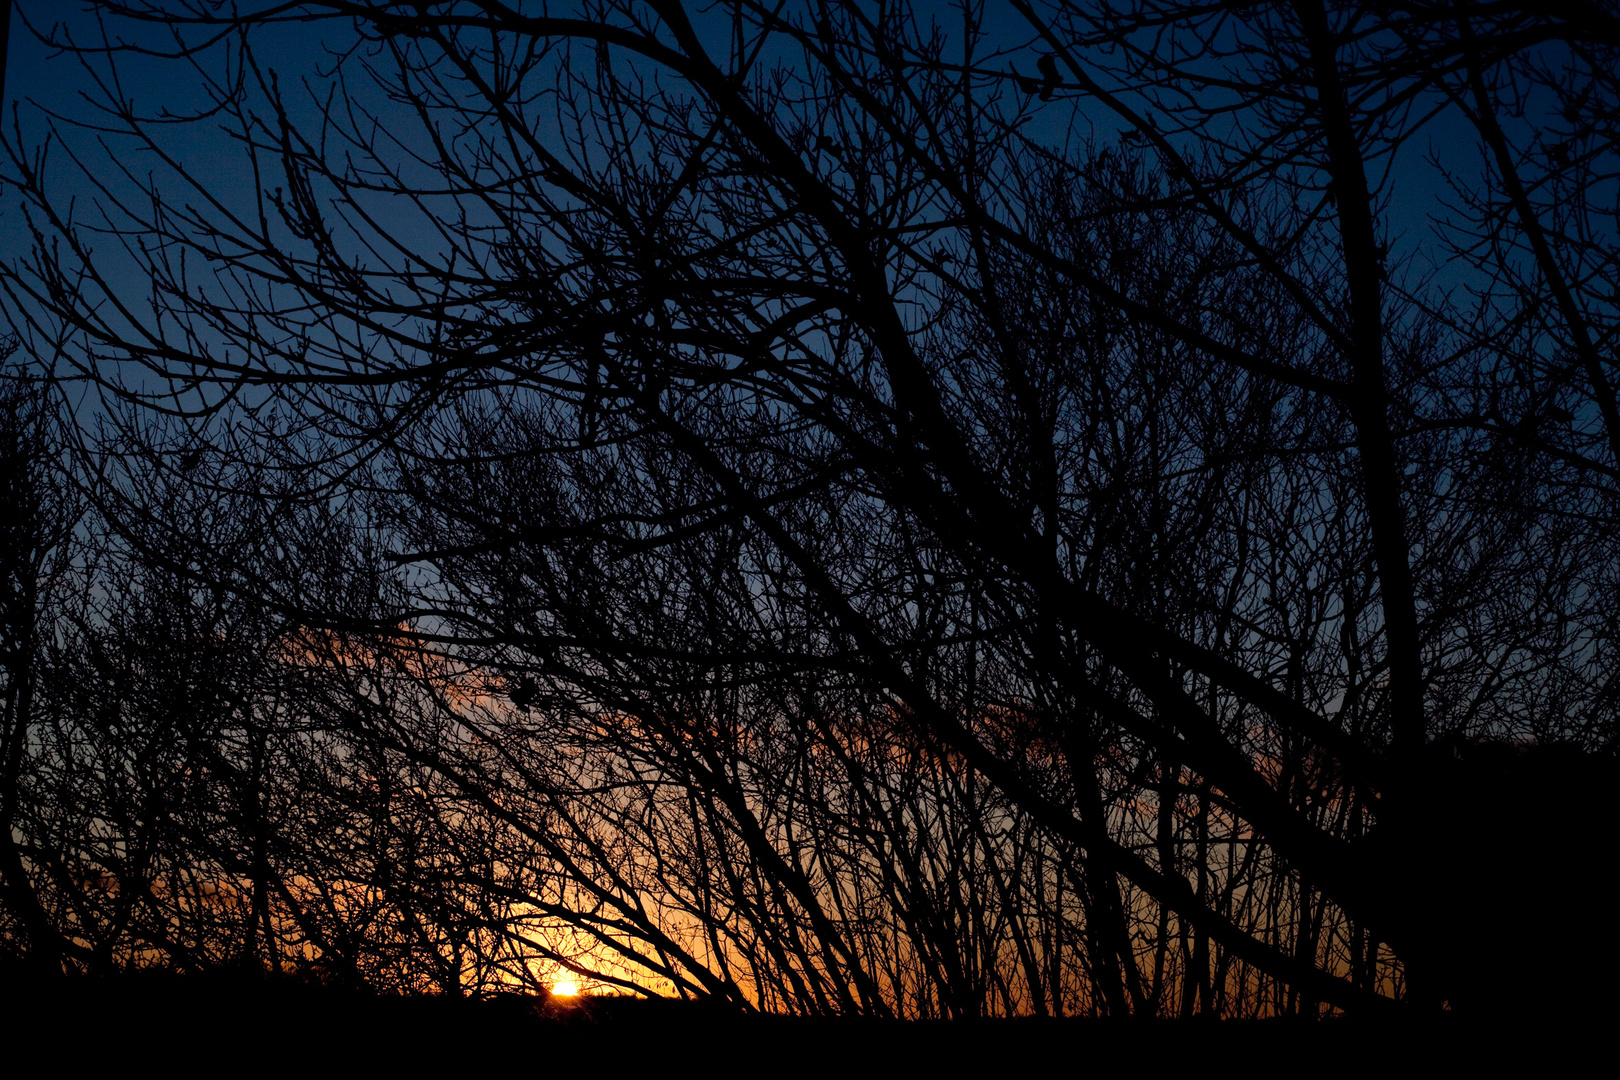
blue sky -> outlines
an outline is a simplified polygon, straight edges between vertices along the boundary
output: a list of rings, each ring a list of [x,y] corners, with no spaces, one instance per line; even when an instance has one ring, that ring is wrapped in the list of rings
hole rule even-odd
[[[1405,146],[1391,176],[1385,222],[1398,253],[1430,247],[1428,216],[1438,211],[1445,189],[1438,171],[1426,160],[1433,157],[1464,170],[1477,168],[1478,154],[1472,129],[1453,114],[1432,122]],[[15,16],[8,54],[7,103],[26,102],[20,112],[22,147],[37,147],[45,129],[39,109],[54,109],[79,118],[94,115],[85,97],[95,87],[77,57],[51,54]],[[212,121],[191,125],[172,145],[214,196],[249,200],[256,186],[241,157]],[[201,100],[184,69],[173,63],[136,60],[121,64],[122,90],[145,112],[161,104],[178,113]],[[1072,133],[1083,136],[1092,123],[1105,142],[1115,129],[1111,116],[1093,102],[1067,94],[1043,109],[1026,129],[1058,144]],[[260,55],[279,70],[284,88],[315,71],[324,58],[318,35],[303,27],[291,27],[259,40]],[[48,21],[60,19],[78,41],[95,41],[99,34],[95,18],[79,3],[62,0],[19,0],[20,8],[42,29]],[[30,239],[13,191],[0,193],[0,258],[15,259],[26,252]],[[999,44],[1010,50],[1003,64],[1031,74],[1039,52],[1027,46],[1030,36],[1008,8],[1002,9],[1010,17],[991,20],[993,32],[1006,35]],[[81,199],[76,214],[84,221],[92,197],[84,182],[62,167],[57,192]],[[143,162],[138,155],[122,155],[89,164],[98,175],[109,175],[114,164],[128,168],[138,178],[158,162]],[[945,27],[958,21],[948,4],[934,5]],[[137,275],[123,278],[120,288],[138,293],[142,287]],[[191,198],[169,183],[164,193],[171,198]],[[6,137],[12,139],[12,108],[5,109]],[[80,143],[92,157],[98,152],[81,132]],[[724,42],[723,30],[717,27],[716,46]],[[67,165],[59,148],[55,152],[59,165]]]

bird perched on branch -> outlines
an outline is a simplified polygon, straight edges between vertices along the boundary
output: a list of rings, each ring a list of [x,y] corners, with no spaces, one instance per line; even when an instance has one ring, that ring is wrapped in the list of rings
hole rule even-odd
[[[1037,66],[1043,80],[1040,90],[1041,101],[1050,101],[1054,91],[1060,84],[1060,79],[1055,56],[1051,54],[1045,54],[1038,59]]]

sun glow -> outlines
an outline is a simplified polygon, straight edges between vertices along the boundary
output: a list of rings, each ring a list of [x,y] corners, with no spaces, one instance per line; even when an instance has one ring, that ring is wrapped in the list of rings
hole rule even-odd
[[[553,985],[551,992],[553,996],[560,997],[573,997],[579,995],[579,986],[577,982],[569,981],[562,981]]]

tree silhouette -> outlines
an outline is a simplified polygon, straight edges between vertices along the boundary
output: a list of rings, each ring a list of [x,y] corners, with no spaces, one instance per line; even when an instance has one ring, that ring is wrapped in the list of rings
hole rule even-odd
[[[110,533],[191,589],[218,590],[280,620],[253,648],[288,696],[203,805],[234,808],[236,878],[280,881],[276,912],[256,884],[258,938],[296,940],[362,978],[461,989],[535,980],[539,963],[628,987],[804,1012],[966,1016],[1021,1011],[1239,1015],[1419,1007],[1508,1008],[1525,977],[1550,1009],[1594,1006],[1613,941],[1572,962],[1569,895],[1594,896],[1590,855],[1612,814],[1593,796],[1613,767],[1614,503],[1620,436],[1613,385],[1617,19],[1604,6],[1090,3],[912,6],[607,3],[552,10],[498,2],[107,3],[104,38],[34,27],[83,64],[94,112],[44,115],[101,218],[71,209],[57,167],[14,132],[7,174],[38,239],[4,269],[10,318],[25,347],[104,391],[104,428],[82,459]],[[204,99],[142,107],[124,86],[140,71],[185,71]],[[320,828],[271,819],[264,807],[294,791],[331,811]],[[231,180],[179,146],[206,126],[239,161]],[[289,27],[328,50],[300,85],[284,75]],[[1482,894],[1476,877],[1499,865],[1549,884]],[[233,523],[199,541],[198,515]]]
[[[40,381],[8,370],[0,383],[0,497],[7,509],[0,535],[0,677],[3,681],[3,726],[0,731],[0,863],[9,957],[20,944],[23,959],[34,971],[56,971],[73,944],[65,939],[38,892],[40,883],[17,839],[17,831],[27,818],[32,792],[29,749],[41,724],[40,700],[49,650],[48,631],[60,594],[66,544],[76,516],[75,499],[59,487],[55,460],[61,434],[50,394]],[[3,348],[7,359],[16,352],[15,340]]]

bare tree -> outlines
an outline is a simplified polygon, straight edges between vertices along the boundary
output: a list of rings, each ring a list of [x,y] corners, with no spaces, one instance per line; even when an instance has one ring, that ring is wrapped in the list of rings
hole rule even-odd
[[[35,972],[57,972],[75,949],[51,918],[40,898],[42,869],[17,842],[32,793],[28,767],[41,722],[40,694],[47,676],[53,615],[63,598],[69,536],[76,517],[76,501],[63,486],[55,457],[62,431],[51,386],[22,372],[6,371],[0,384],[0,499],[7,509],[0,531],[0,676],[3,680],[3,724],[0,728],[0,879],[4,886],[3,910],[11,946],[22,950],[21,960]],[[14,340],[4,350],[8,359],[17,349]]]
[[[44,115],[102,216],[69,213],[50,159],[13,134],[7,172],[40,239],[3,274],[16,332],[116,397],[178,420],[180,437],[133,418],[114,441],[184,480],[188,453],[221,458],[195,485],[230,497],[274,544],[274,557],[234,558],[217,542],[183,576],[268,605],[307,641],[292,712],[346,746],[301,757],[385,836],[359,874],[391,925],[352,928],[353,901],[285,909],[328,943],[398,941],[448,989],[534,975],[530,960],[751,1007],[912,1015],[1030,1011],[1293,1013],[1414,1003],[1491,1009],[1519,975],[1485,958],[1529,949],[1535,978],[1573,999],[1595,991],[1544,936],[1575,932],[1555,900],[1482,895],[1470,878],[1493,853],[1490,805],[1539,769],[1572,778],[1612,770],[1615,421],[1614,16],[1603,6],[1083,3],[991,7],[610,3],[573,8],[316,1],[241,11],[200,3],[94,5],[110,31],[35,28],[83,63],[95,113]],[[187,72],[203,117],[252,182],[226,185],[175,147],[175,113],[133,102],[120,81],[147,63]],[[184,526],[126,484],[116,529],[155,553]],[[244,801],[248,878],[267,880],[265,836],[308,856],[325,841],[253,823],[263,795]],[[321,36],[326,65],[297,85],[273,69],[288,29]],[[1580,857],[1558,848],[1518,864],[1586,891]],[[1402,229],[1404,188],[1450,184],[1424,227]],[[1596,837],[1602,807],[1582,802],[1536,827]],[[1470,147],[1423,164],[1425,133]],[[137,150],[160,166],[149,180],[126,166]],[[339,881],[335,852],[304,880]]]

